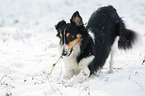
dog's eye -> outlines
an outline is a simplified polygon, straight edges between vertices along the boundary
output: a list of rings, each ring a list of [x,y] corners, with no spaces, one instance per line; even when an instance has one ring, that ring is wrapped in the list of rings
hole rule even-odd
[[[70,35],[68,38],[69,40],[73,40],[74,39],[74,35]]]

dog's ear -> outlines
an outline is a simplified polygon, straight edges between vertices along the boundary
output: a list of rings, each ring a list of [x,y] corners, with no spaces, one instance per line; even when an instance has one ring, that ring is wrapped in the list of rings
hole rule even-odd
[[[82,26],[83,24],[82,18],[81,17],[78,11],[76,11],[72,16],[70,20],[70,22],[76,24],[78,26]]]
[[[62,27],[62,26],[66,25],[66,21],[63,20],[59,22],[57,23],[59,24],[55,25],[56,30],[59,32],[59,31]]]
[[[59,22],[57,23],[59,24],[55,25],[55,27],[57,31],[58,32],[56,36],[59,37],[60,37],[60,30],[65,24],[66,26],[66,22],[63,20]]]

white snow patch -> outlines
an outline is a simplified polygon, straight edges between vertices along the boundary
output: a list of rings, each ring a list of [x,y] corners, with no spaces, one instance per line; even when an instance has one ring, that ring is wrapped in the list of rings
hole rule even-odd
[[[145,96],[145,62],[143,65],[142,63],[145,58],[145,45],[142,43],[145,43],[145,32],[144,28],[145,24],[145,4],[144,0],[119,0],[104,0],[100,1],[92,0],[74,0],[72,1],[64,0],[6,0],[1,0],[0,5],[0,69],[0,96],[6,96],[6,93],[12,96]],[[64,65],[62,61],[57,64],[54,69],[51,76],[49,74],[52,68],[52,66],[57,60],[59,58],[58,45],[59,40],[56,36],[56,31],[54,26],[61,20],[69,21],[73,13],[78,10],[82,17],[84,22],[87,22],[92,12],[98,8],[107,5],[112,5],[116,8],[118,13],[122,17],[126,24],[127,28],[135,30],[143,38],[138,42],[143,41],[130,51],[117,51],[114,58],[114,68],[123,68],[120,70],[114,69],[114,73],[110,74],[107,74],[109,67],[109,61],[107,60],[105,65],[101,72],[92,78],[87,79],[86,81],[81,84],[76,83],[73,87],[64,87],[63,84],[56,84],[64,70]]]

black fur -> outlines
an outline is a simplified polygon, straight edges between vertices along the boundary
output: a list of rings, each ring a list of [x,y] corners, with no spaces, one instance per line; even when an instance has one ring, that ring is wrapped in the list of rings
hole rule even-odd
[[[132,47],[135,42],[137,38],[137,36],[135,32],[131,30],[127,29],[126,28],[124,24],[122,24],[122,29],[120,33],[120,38],[118,42],[118,47],[121,49],[126,49],[124,50],[128,49],[132,48]]]
[[[88,22],[87,29],[91,30],[95,35],[95,46],[94,50],[96,51],[95,54],[95,58],[96,58],[89,66],[90,71],[91,69],[91,74],[95,72],[99,67],[101,68],[104,64],[110,52],[112,44],[113,44],[116,37],[119,36],[120,38],[118,42],[118,47],[120,48],[127,49],[131,48],[136,38],[136,36],[134,32],[130,30],[126,29],[123,21],[118,15],[115,9],[111,6],[106,6],[108,7],[103,7],[99,9],[95,12],[93,13]]]
[[[100,8],[92,14],[90,18],[86,27],[86,28],[84,27],[82,19],[78,11],[75,12],[72,17],[70,21],[72,23],[67,23],[67,24],[63,21],[59,22],[56,26],[58,33],[59,35],[59,32],[58,30],[62,30],[60,32],[64,32],[64,28],[66,28],[66,32],[70,32],[73,34],[81,34],[83,39],[81,42],[80,48],[81,50],[80,54],[77,56],[77,60],[78,64],[83,58],[93,55],[95,56],[95,58],[88,66],[91,73],[90,72],[90,76],[92,74],[104,65],[109,54],[111,50],[111,46],[112,46],[116,37],[119,36],[118,47],[122,49],[129,49],[131,48],[133,43],[135,42],[136,36],[135,32],[134,32],[130,30],[126,29],[125,25],[123,21],[118,15],[115,9],[111,6],[106,6],[108,7],[102,7]],[[94,43],[92,38],[88,33],[88,31],[91,31],[95,36],[95,43]],[[75,20],[77,21],[73,20],[74,17],[79,17]],[[60,27],[64,26],[63,27],[63,28]]]
[[[60,37],[60,31],[63,26],[66,25],[66,22],[63,20],[59,22],[55,27],[58,32],[58,34],[56,36]]]

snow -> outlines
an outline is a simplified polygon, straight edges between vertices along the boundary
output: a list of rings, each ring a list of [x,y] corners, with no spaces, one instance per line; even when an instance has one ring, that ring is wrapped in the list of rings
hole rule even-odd
[[[145,96],[145,64],[142,65],[142,63],[145,58],[145,27],[145,1],[143,0],[102,0],[98,1],[94,0],[71,0],[73,1],[65,0],[0,0],[0,96],[6,96],[6,94],[10,96]],[[106,64],[103,69],[94,76],[88,79],[81,84],[77,83],[72,87],[66,87],[61,84],[57,83],[61,75],[64,71],[64,65],[61,60],[55,67],[51,75],[49,75],[53,65],[57,60],[59,58],[58,45],[59,40],[56,36],[55,24],[59,21],[65,19],[68,23],[72,13],[78,10],[83,18],[83,21],[86,23],[90,16],[93,11],[102,6],[106,6],[107,5],[113,5],[117,10],[119,14],[125,22],[128,28],[133,30],[137,32],[139,36],[139,41],[133,49],[128,51],[117,50],[114,60],[114,68],[121,68],[120,70],[114,69],[114,73],[110,74],[106,73],[109,71],[109,58],[106,62]]]

